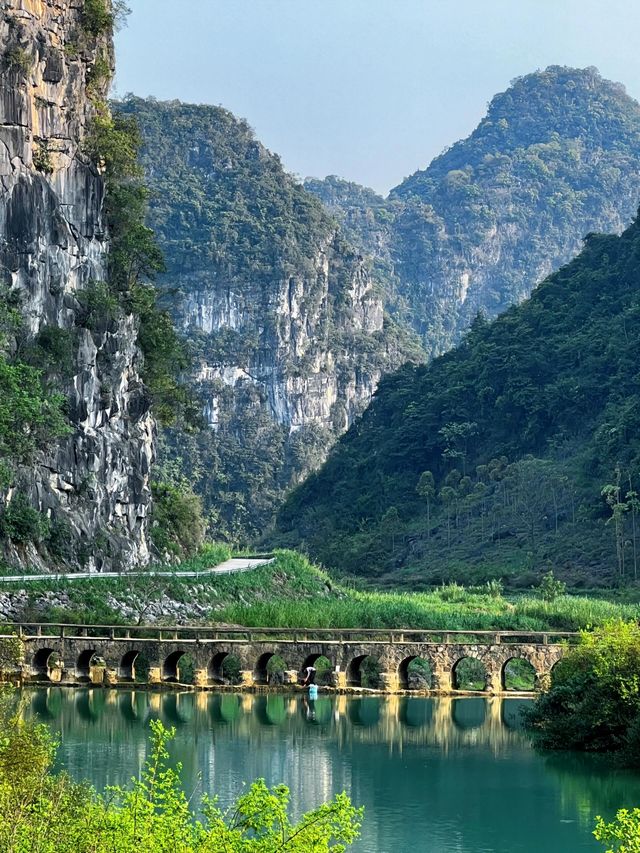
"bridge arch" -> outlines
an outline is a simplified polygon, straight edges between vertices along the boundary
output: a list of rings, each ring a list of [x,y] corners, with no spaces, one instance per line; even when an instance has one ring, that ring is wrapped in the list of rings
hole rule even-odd
[[[368,687],[375,688],[379,686],[380,660],[374,655],[366,653],[354,657],[349,663],[346,670],[347,686],[358,687]]]
[[[271,651],[262,653],[256,662],[254,669],[254,680],[256,684],[261,685],[284,683],[284,675],[287,665],[283,658],[275,652]]]
[[[222,650],[213,654],[208,663],[207,668],[207,679],[210,684],[236,684],[240,682],[240,672],[243,668],[240,658],[232,652]]]
[[[413,690],[430,689],[432,685],[433,671],[432,666],[429,660],[419,655],[413,655],[404,658],[400,663],[398,667],[398,679],[400,688],[404,690]]]
[[[77,657],[76,666],[76,675],[79,681],[90,681],[91,675],[91,667],[97,664],[97,662],[101,659],[98,653],[95,649],[91,648],[82,650]]]
[[[180,681],[180,662],[187,654],[186,650],[179,649],[170,653],[164,660],[162,667],[162,680],[167,682],[174,683]]]
[[[514,654],[505,660],[501,668],[500,674],[501,680],[501,686],[504,691],[510,691],[533,692],[536,688],[539,675],[534,665],[530,659],[526,654]]]
[[[135,681],[136,673],[136,660],[140,654],[138,650],[134,649],[131,649],[124,654],[121,659],[118,672],[119,678],[124,681]]]
[[[42,680],[50,680],[52,656],[57,657],[56,650],[46,647],[37,650],[34,654],[32,660],[32,671],[33,675]]]
[[[335,664],[326,654],[314,652],[306,656],[298,673],[303,677],[307,676],[305,671],[308,666],[312,666],[316,668],[316,683],[321,684],[332,684],[332,674],[335,669]]]
[[[488,669],[484,661],[474,655],[470,654],[458,657],[453,664],[452,669],[452,685],[455,690],[462,690],[476,692],[486,691],[488,685],[489,677]]]

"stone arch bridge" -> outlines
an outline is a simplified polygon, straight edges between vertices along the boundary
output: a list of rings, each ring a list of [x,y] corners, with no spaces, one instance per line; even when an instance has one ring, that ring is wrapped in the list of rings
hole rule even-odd
[[[535,687],[542,686],[568,645],[578,639],[576,634],[564,632],[369,630],[221,628],[197,626],[160,627],[41,624],[14,624],[1,632],[22,638],[26,652],[21,674],[25,681],[71,684],[88,683],[115,686],[136,681],[158,686],[182,684],[181,663],[190,659],[192,687],[207,688],[225,683],[224,662],[234,659],[241,686],[250,687],[269,684],[269,661],[275,656],[285,662],[284,683],[296,684],[305,667],[324,657],[330,664],[329,683],[340,692],[361,688],[363,664],[369,657],[377,660],[381,691],[395,693],[410,689],[409,664],[417,658],[426,663],[431,673],[431,691],[447,694],[457,691],[456,670],[461,661],[470,657],[482,663],[485,673],[484,692],[496,694],[505,691],[505,666],[515,659],[527,660],[535,673]]]

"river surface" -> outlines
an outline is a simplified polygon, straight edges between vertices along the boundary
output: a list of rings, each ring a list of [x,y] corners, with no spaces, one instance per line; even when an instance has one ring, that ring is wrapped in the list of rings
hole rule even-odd
[[[489,698],[322,697],[310,705],[305,696],[154,692],[54,688],[25,690],[26,713],[47,722],[60,736],[58,763],[78,779],[88,779],[99,789],[137,777],[146,759],[148,720],[158,718],[178,731],[171,747],[172,756],[183,763],[185,788],[188,793],[214,792],[225,807],[242,791],[242,782],[263,776],[270,784],[284,781],[291,787],[293,812],[297,815],[344,789],[366,811],[361,839],[351,850],[358,853],[571,853],[603,850],[590,836],[595,814],[611,817],[617,808],[640,804],[640,776],[620,771],[593,757],[568,754],[537,754],[520,729],[519,714],[526,700]]]

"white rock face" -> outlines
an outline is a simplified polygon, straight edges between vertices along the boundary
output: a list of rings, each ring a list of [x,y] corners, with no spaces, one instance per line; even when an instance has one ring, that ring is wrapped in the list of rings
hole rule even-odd
[[[211,427],[216,428],[222,402],[215,390],[220,384],[230,389],[248,382],[258,387],[273,418],[293,432],[308,424],[315,424],[339,433],[345,430],[368,403],[381,376],[383,363],[367,366],[361,352],[362,339],[383,331],[383,302],[373,291],[370,277],[363,260],[355,256],[350,261],[347,290],[339,294],[335,269],[337,249],[333,233],[313,260],[313,274],[305,276],[293,274],[286,280],[274,282],[268,296],[268,302],[257,319],[260,326],[256,351],[246,364],[234,364],[223,358],[217,363],[202,363],[196,372],[195,381],[213,387],[204,411]],[[243,335],[256,326],[256,305],[241,295],[234,294],[224,281],[212,272],[206,288],[190,289],[188,282],[182,284],[187,292],[181,309],[180,323],[187,334],[197,331],[208,335],[228,328]],[[338,296],[342,304],[342,317],[335,317]]]
[[[77,291],[105,277],[108,242],[103,215],[104,180],[83,154],[82,143],[94,110],[87,92],[87,74],[100,53],[112,60],[111,36],[106,35],[77,46],[83,4],[73,0],[5,0],[0,11],[0,56],[20,56],[20,67],[3,64],[0,82],[0,270],[13,291],[19,295],[25,328],[33,335],[49,325],[70,331],[75,341],[72,374],[61,389],[68,397],[72,434],[49,447],[29,470],[21,470],[18,486],[54,524],[63,525],[68,543],[67,562],[97,569],[145,563],[148,559],[149,472],[154,456],[155,426],[139,373],[141,356],[136,344],[137,330],[133,316],[112,324],[101,334],[78,326]],[[51,565],[46,550],[7,548],[6,556],[13,564]]]

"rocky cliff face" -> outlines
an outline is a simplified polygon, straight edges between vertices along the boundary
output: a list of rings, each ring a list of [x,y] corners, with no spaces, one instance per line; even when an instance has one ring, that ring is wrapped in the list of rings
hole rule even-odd
[[[382,335],[384,321],[382,301],[373,291],[370,275],[362,259],[342,247],[336,233],[331,231],[311,261],[311,271],[305,275],[295,272],[286,279],[273,281],[261,295],[262,316],[256,317],[255,304],[242,293],[234,293],[229,282],[214,276],[206,289],[189,290],[181,306],[178,317],[186,335],[204,335],[211,339],[232,332],[241,339],[253,341],[252,352],[239,359],[237,351],[219,352],[212,358],[203,357],[195,380],[209,386],[205,409],[210,427],[217,428],[222,398],[216,392],[216,384],[232,388],[246,383],[256,386],[271,417],[292,432],[313,424],[335,433],[344,431],[371,398],[384,366],[383,359],[368,364],[357,344],[363,338]],[[341,278],[337,263],[346,264]]]
[[[382,296],[369,262],[347,243],[338,226],[312,195],[284,171],[278,158],[260,145],[247,125],[222,108],[129,98],[116,109],[137,119],[145,142],[142,159],[153,194],[149,220],[165,253],[168,270],[159,282],[176,322],[190,342],[196,365],[193,380],[201,396],[209,429],[196,440],[171,434],[172,458],[177,453],[185,473],[205,499],[216,535],[254,535],[266,527],[285,490],[324,460],[330,445],[367,405],[383,372],[394,368],[417,349],[383,313]]]
[[[105,97],[113,62],[110,26],[91,18],[81,3],[70,0],[7,0],[0,11],[1,86],[0,97],[0,272],[10,293],[18,298],[23,321],[21,340],[14,340],[14,349],[37,339],[53,328],[69,345],[69,367],[56,373],[56,387],[68,397],[69,435],[39,453],[32,468],[22,469],[4,498],[7,503],[19,489],[48,520],[58,560],[95,569],[141,563],[148,559],[147,518],[150,496],[148,477],[154,453],[154,427],[139,374],[136,321],[130,316],[105,324],[100,332],[83,327],[80,295],[91,283],[105,279],[108,242],[103,216],[104,180],[82,151],[95,109],[94,100]],[[51,565],[51,540],[37,547],[4,542],[5,555],[12,563]]]

